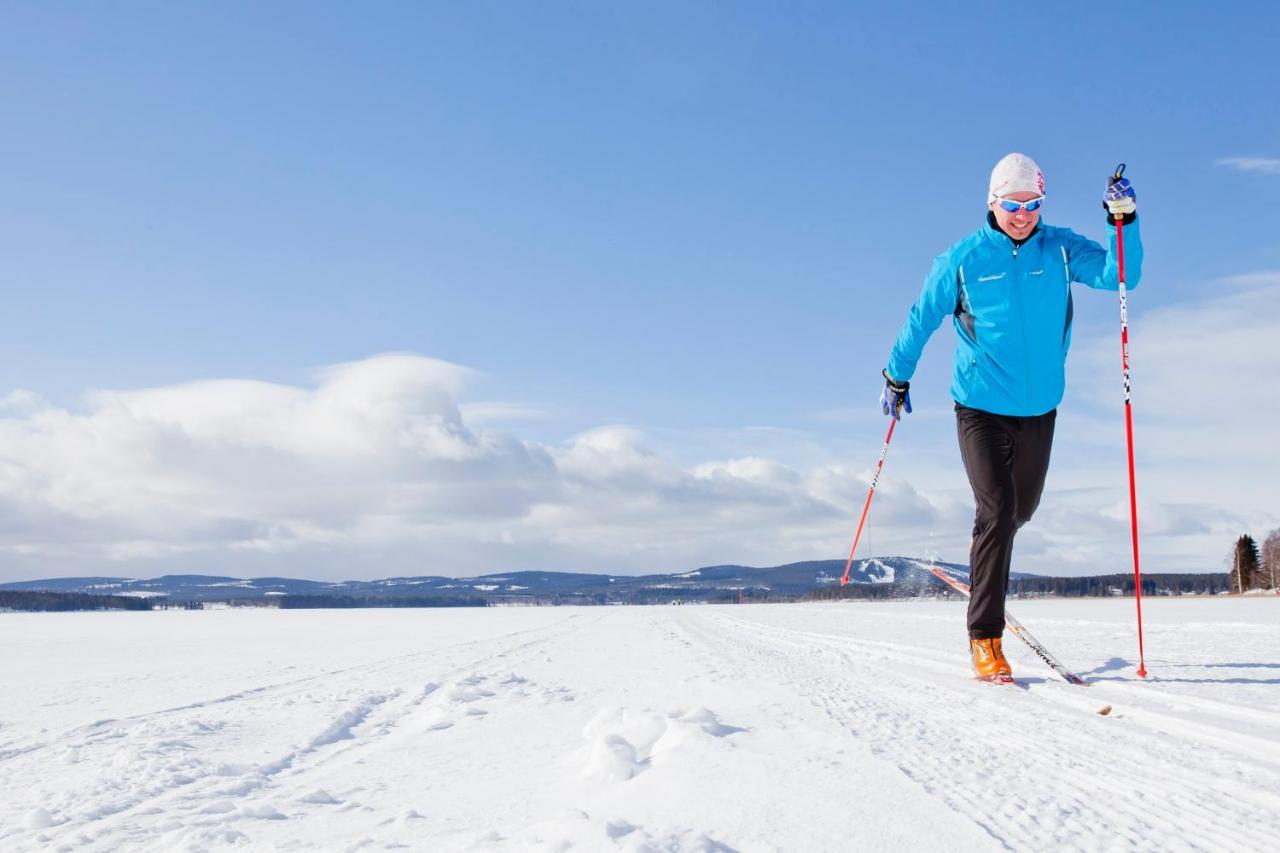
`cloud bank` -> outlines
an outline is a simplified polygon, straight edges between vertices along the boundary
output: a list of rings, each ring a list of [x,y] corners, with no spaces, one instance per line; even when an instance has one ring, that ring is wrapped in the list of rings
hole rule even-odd
[[[324,369],[309,388],[235,379],[126,391],[100,391],[89,395],[84,412],[54,406],[29,392],[14,392],[0,402],[0,569],[7,578],[93,573],[146,575],[165,571],[303,575],[320,578],[368,578],[410,573],[467,574],[527,568],[638,572],[682,569],[703,561],[797,559],[833,556],[846,546],[848,508],[861,499],[866,473],[835,465],[799,470],[761,457],[726,458],[683,468],[649,450],[644,432],[624,426],[601,426],[551,447],[484,426],[497,413],[524,415],[528,409],[488,403],[469,410],[457,401],[471,373],[463,367],[416,355],[386,355]],[[903,482],[885,489],[878,508],[887,524],[930,525],[942,509]]]

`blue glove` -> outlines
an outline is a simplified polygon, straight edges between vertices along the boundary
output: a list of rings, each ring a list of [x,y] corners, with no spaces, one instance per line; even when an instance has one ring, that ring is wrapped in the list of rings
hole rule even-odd
[[[882,374],[887,382],[879,399],[883,414],[893,416],[895,420],[900,420],[901,412],[904,408],[907,413],[911,414],[912,410],[909,393],[909,382],[899,382],[891,377],[886,371],[882,370]]]
[[[1109,178],[1103,201],[1113,221],[1117,217],[1122,217],[1126,224],[1132,221],[1136,215],[1136,195],[1130,182],[1123,176],[1124,166],[1120,165],[1113,176]]]

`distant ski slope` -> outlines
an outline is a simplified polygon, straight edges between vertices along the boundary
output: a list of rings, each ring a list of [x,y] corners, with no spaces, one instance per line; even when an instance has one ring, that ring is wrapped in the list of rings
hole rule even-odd
[[[785,605],[376,611],[0,614],[4,692],[0,707],[0,849],[146,850],[387,848],[446,850],[799,850],[902,849],[1271,850],[1280,827],[1280,660],[1280,600],[1152,600],[1145,605],[1149,680],[1133,676],[1132,602],[1123,600],[1019,601],[1018,616],[1094,686],[1067,686],[1013,642],[1008,650],[1022,687],[993,687],[969,679],[961,602],[873,602]]]

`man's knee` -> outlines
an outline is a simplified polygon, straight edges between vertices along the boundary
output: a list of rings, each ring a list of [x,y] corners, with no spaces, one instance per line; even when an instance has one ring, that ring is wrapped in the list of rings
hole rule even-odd
[[[1038,500],[1029,505],[1019,504],[1016,509],[1014,515],[1015,529],[1019,529],[1031,520],[1038,506]]]
[[[977,512],[975,522],[975,536],[990,532],[1000,535],[1012,535],[1023,522],[1018,518],[1013,502],[999,502],[994,504],[979,506]]]

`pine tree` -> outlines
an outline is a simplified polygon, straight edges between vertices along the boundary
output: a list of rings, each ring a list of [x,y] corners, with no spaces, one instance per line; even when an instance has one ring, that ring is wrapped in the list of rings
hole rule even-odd
[[[1231,587],[1233,592],[1245,592],[1254,588],[1259,578],[1259,559],[1257,543],[1251,536],[1245,534],[1238,538],[1230,556],[1231,562]]]

